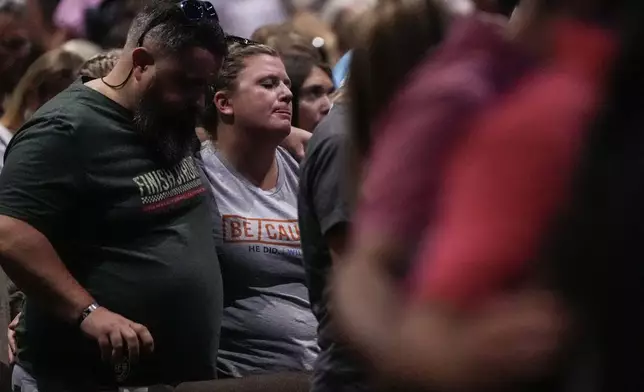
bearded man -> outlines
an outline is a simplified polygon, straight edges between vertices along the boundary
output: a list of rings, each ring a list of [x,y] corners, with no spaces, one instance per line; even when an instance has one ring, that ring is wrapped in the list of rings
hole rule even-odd
[[[209,214],[208,197],[192,155],[196,141],[195,122],[203,103],[206,88],[215,78],[227,50],[226,37],[218,23],[216,12],[209,2],[186,0],[182,1],[159,1],[141,11],[132,24],[123,54],[113,71],[101,80],[81,79],[42,107],[16,135],[9,146],[0,182],[0,265],[29,297],[16,333],[18,346],[16,372],[31,375],[40,391],[96,391],[122,386],[175,385],[182,381],[214,379],[222,303],[222,283]]]

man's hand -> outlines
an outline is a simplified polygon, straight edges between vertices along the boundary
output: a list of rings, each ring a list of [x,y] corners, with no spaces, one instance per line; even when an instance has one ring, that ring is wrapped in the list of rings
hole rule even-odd
[[[15,356],[17,352],[17,345],[15,339],[15,330],[17,327],[21,314],[19,312],[9,325],[7,333],[8,339],[8,346],[9,364],[13,364],[15,361]]]
[[[306,147],[312,135],[312,133],[296,127],[291,127],[291,131],[289,135],[282,141],[281,146],[287,149],[290,153],[296,160],[300,161],[304,158],[305,154]]]
[[[154,342],[150,333],[146,327],[125,318],[102,307],[99,307],[90,314],[83,321],[80,326],[81,330],[87,335],[98,342],[101,350],[101,355],[104,361],[108,361],[111,359],[114,363],[118,362],[123,358],[124,350],[127,349],[130,362],[135,364],[138,360],[141,352],[146,353],[150,353],[154,351]]]

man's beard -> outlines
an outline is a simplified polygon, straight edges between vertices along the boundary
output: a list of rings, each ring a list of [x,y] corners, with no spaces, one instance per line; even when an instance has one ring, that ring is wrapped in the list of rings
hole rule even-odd
[[[153,88],[145,93],[134,112],[134,124],[148,146],[155,159],[164,167],[169,168],[175,166],[184,158],[195,150],[195,146],[199,146],[195,130],[197,118],[200,112],[198,107],[185,107],[179,110],[175,107],[169,109],[155,97],[159,95]]]

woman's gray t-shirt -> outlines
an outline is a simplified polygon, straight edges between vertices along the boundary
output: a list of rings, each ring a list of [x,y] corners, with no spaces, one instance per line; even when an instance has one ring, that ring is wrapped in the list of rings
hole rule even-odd
[[[239,377],[252,374],[288,371],[311,371],[319,350],[317,343],[317,321],[311,311],[302,258],[297,212],[298,164],[285,150],[277,148],[278,177],[277,186],[270,190],[263,190],[252,184],[231,167],[211,143],[204,143],[201,153],[205,172],[212,189],[218,210],[215,224],[221,227],[215,232],[224,284],[224,305],[218,361],[218,370],[225,375]]]

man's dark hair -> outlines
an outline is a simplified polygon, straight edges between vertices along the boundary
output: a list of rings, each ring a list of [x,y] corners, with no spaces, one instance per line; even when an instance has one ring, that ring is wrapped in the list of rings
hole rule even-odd
[[[225,35],[218,21],[206,18],[196,21],[189,21],[178,5],[176,0],[151,1],[136,15],[129,30],[126,47],[133,48],[140,46],[141,42],[153,42],[162,52],[175,53],[193,47],[199,47],[207,50],[216,56],[224,56],[228,53]]]

